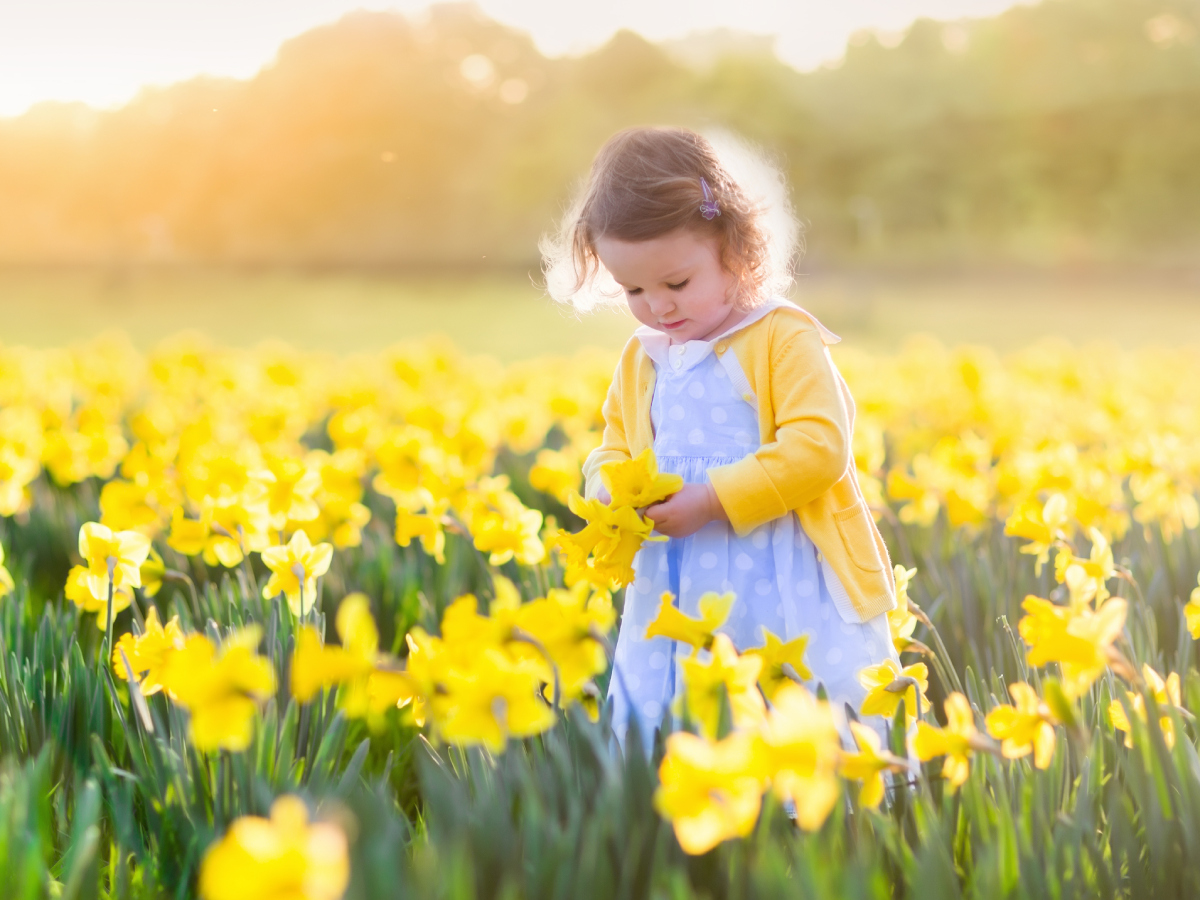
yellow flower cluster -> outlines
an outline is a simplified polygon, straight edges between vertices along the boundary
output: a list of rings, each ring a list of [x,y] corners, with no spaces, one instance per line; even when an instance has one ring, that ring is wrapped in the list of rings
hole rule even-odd
[[[435,735],[458,745],[483,745],[495,752],[503,750],[509,737],[526,737],[546,731],[557,719],[555,707],[580,702],[593,718],[598,714],[598,693],[591,680],[607,668],[606,638],[616,619],[610,596],[581,582],[570,589],[551,589],[546,595],[524,603],[510,581],[496,576],[496,595],[486,616],[479,612],[477,599],[470,594],[457,599],[444,612],[438,637],[416,627],[407,634],[409,653],[403,678],[420,722],[427,719]]]
[[[699,734],[682,731],[670,734],[659,773],[661,785],[654,799],[657,810],[671,821],[681,846],[690,854],[703,853],[724,840],[748,834],[757,823],[763,795],[768,789],[793,806],[797,823],[808,831],[821,827],[841,795],[839,776],[861,782],[860,803],[874,807],[884,798],[884,772],[906,770],[906,762],[881,749],[876,732],[856,722],[850,723],[859,750],[844,752],[830,704],[813,696],[801,683],[813,678],[803,661],[808,635],[786,642],[767,631],[765,645],[740,654],[726,635],[719,632],[734,604],[734,595],[705,594],[698,602],[698,620],[679,611],[670,593],[664,594],[658,616],[647,629],[646,637],[663,636],[693,647],[691,655],[682,662],[685,692],[676,713],[697,727]],[[724,705],[729,705],[731,733],[721,735]]]
[[[324,645],[318,630],[309,626],[301,627],[291,665],[291,688],[293,696],[302,703],[307,703],[322,689],[340,686],[339,704],[350,718],[366,718],[371,723],[377,722],[386,710],[411,703],[414,698],[408,682],[400,672],[399,662],[379,652],[379,636],[367,597],[359,592],[346,596],[338,609],[334,625],[343,644],[339,647]]]
[[[898,505],[902,522],[929,524],[942,513],[952,526],[974,528],[1009,518],[1014,528],[1040,510],[1052,493],[1064,499],[1053,518],[1036,523],[1048,529],[1097,528],[1110,539],[1121,537],[1132,524],[1161,526],[1168,540],[1185,528],[1200,526],[1200,511],[1195,496],[1200,485],[1200,397],[1186,387],[1200,377],[1200,362],[1187,350],[1126,352],[1111,348],[1078,348],[1047,342],[1003,359],[983,347],[946,348],[931,340],[913,340],[899,356],[878,356],[848,349],[837,351],[837,361],[855,396],[858,412],[854,450],[867,498],[877,507],[885,497]]]
[[[944,756],[942,774],[955,789],[968,778],[971,754],[982,751],[1014,760],[1032,754],[1035,767],[1048,768],[1055,752],[1057,726],[1077,721],[1074,705],[1108,671],[1139,689],[1125,692],[1125,700],[1113,699],[1106,710],[1111,727],[1126,734],[1125,746],[1133,747],[1132,728],[1126,707],[1145,723],[1147,694],[1160,708],[1159,726],[1167,747],[1174,745],[1175,729],[1169,709],[1181,709],[1180,675],[1171,672],[1165,679],[1149,665],[1143,665],[1139,674],[1120,649],[1128,605],[1125,599],[1111,596],[1107,583],[1124,574],[1116,567],[1108,540],[1098,528],[1089,529],[1092,548],[1087,559],[1075,555],[1063,532],[1065,500],[1055,494],[1040,511],[1032,510],[1018,534],[1032,542],[1023,549],[1038,557],[1039,568],[1056,550],[1055,575],[1068,594],[1065,606],[1031,595],[1022,603],[1026,614],[1019,622],[1019,633],[1028,646],[1027,662],[1033,666],[1057,665],[1060,679],[1042,678],[1044,700],[1031,685],[1020,682],[1008,686],[1013,704],[996,704],[985,718],[986,736],[977,729],[971,705],[960,692],[951,693],[943,706],[947,724],[941,728],[920,720],[910,741],[911,752],[923,761]],[[1187,609],[1189,628],[1195,624],[1193,609],[1200,606],[1200,591],[1197,587]]]
[[[395,540],[406,546],[415,538],[440,559],[447,528],[467,534],[495,566],[512,558],[531,566],[544,559],[541,512],[524,507],[503,477],[492,477],[500,448],[524,454],[543,448],[533,481],[562,497],[579,486],[581,460],[598,441],[601,405],[612,361],[599,353],[505,368],[487,359],[465,359],[446,346],[428,343],[346,361],[273,344],[247,351],[213,348],[194,338],[176,338],[145,357],[119,338],[106,338],[68,350],[39,351],[0,347],[0,516],[25,515],[45,476],[64,488],[93,477],[102,480],[99,524],[116,534],[135,532],[214,566],[237,567],[247,554],[286,544],[301,529],[313,545],[356,546],[371,518],[364,496],[368,486],[396,504]],[[89,567],[89,584],[75,571],[69,587],[71,598],[92,613],[109,606],[101,569]],[[133,578],[119,575],[113,591],[114,615],[129,605]],[[297,613],[311,586],[302,581],[292,591],[280,586]],[[560,449],[543,450],[552,430]]]
[[[599,499],[585,500],[573,492],[568,498],[570,510],[588,523],[575,535],[561,530],[554,538],[555,545],[562,550],[565,561],[565,579],[569,586],[584,580],[602,590],[612,590],[633,581],[633,558],[645,540],[663,540],[651,536],[653,522],[636,511],[662,500],[679,490],[683,483],[682,477],[674,474],[660,474],[652,450],[648,448],[631,460],[606,463],[601,469],[602,480],[611,500],[606,504]]]
[[[42,474],[63,487],[94,477],[103,481],[100,522],[114,531],[136,530],[214,565],[235,566],[246,553],[281,543],[302,526],[311,541],[354,547],[371,517],[363,498],[366,484],[396,503],[396,539],[405,545],[417,538],[430,553],[440,554],[446,528],[466,531],[491,557],[533,563],[541,558],[536,511],[525,509],[503,482],[490,481],[499,448],[536,455],[530,483],[564,502],[578,486],[581,460],[599,441],[601,405],[612,370],[611,356],[596,354],[502,366],[429,343],[346,360],[271,344],[247,352],[213,348],[196,339],[176,339],[143,357],[120,339],[108,338],[68,350],[0,349],[0,516],[27,512]],[[1187,352],[1097,352],[1046,344],[1003,360],[981,348],[946,349],[926,340],[890,357],[838,350],[838,362],[858,402],[854,455],[868,499],[878,508],[891,499],[903,521],[927,523],[943,512],[953,526],[979,527],[994,519],[1008,520],[1014,535],[1029,527],[1064,534],[1096,527],[1111,541],[1134,524],[1161,526],[1168,538],[1200,523],[1200,398],[1185,388],[1200,376],[1200,364]],[[620,499],[613,483],[614,508],[651,502],[634,491]],[[589,505],[586,511],[612,533],[633,521],[614,523]],[[612,546],[615,573],[628,550]],[[1048,521],[1041,515],[1052,495],[1060,496]]]
[[[797,822],[806,828],[820,828],[841,792],[836,776],[861,782],[859,803],[876,807],[885,798],[885,772],[908,772],[907,761],[882,750],[878,733],[858,722],[848,723],[857,751],[845,750],[827,705],[815,700],[798,682],[811,678],[802,661],[806,636],[785,644],[768,632],[766,646],[740,654],[720,629],[733,606],[733,595],[707,594],[699,603],[699,619],[682,614],[667,593],[646,637],[665,636],[693,648],[682,664],[686,694],[674,712],[699,733],[680,732],[669,736],[655,804],[672,821],[681,846],[689,853],[702,853],[724,840],[750,833],[758,819],[762,793],[770,787],[794,805]],[[1160,708],[1159,725],[1168,748],[1174,744],[1175,728],[1169,710],[1181,706],[1179,675],[1164,678],[1146,664],[1139,676],[1116,645],[1124,627],[1127,602],[1110,594],[1109,582],[1120,575],[1107,540],[1097,528],[1090,529],[1092,548],[1086,559],[1077,555],[1058,527],[1053,498],[1038,517],[1045,530],[1024,529],[1038,557],[1056,552],[1055,575],[1069,597],[1063,606],[1038,597],[1026,598],[1020,628],[1030,666],[1057,665],[1061,679],[1042,678],[1045,701],[1031,685],[1019,681],[1009,686],[1013,704],[995,703],[979,728],[973,707],[961,692],[951,691],[943,705],[944,725],[934,724],[928,697],[928,668],[923,662],[903,667],[890,659],[862,670],[858,677],[866,692],[859,713],[892,720],[903,707],[909,758],[925,761],[942,758],[941,775],[955,791],[969,778],[972,757],[979,752],[1014,760],[1032,755],[1036,768],[1048,768],[1055,753],[1058,726],[1078,720],[1073,705],[1108,670],[1140,688],[1108,705],[1109,722],[1133,745],[1128,709],[1145,723],[1147,694]],[[933,653],[910,638],[920,612],[907,598],[907,587],[916,570],[896,569],[902,602],[890,624],[897,650]],[[1189,604],[1200,608],[1200,586]]]
[[[250,744],[258,709],[276,690],[275,671],[270,661],[255,652],[262,639],[261,628],[250,626],[230,634],[218,646],[205,634],[184,634],[176,616],[163,626],[152,606],[146,617],[146,627],[140,635],[124,634],[113,649],[112,664],[116,675],[127,682],[131,676],[143,696],[162,692],[190,712],[190,737],[196,748],[203,751],[222,750],[243,751]]]

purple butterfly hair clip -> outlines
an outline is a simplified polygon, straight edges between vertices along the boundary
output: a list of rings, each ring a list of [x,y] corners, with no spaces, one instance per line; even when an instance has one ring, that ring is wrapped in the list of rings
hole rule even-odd
[[[705,178],[701,176],[700,181],[704,197],[700,205],[700,211],[702,216],[707,220],[711,220],[716,216],[721,215],[719,207],[713,195]]]

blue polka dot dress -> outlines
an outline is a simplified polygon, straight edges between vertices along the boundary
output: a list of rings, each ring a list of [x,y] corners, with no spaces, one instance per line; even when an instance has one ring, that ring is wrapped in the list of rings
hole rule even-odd
[[[823,683],[837,715],[847,701],[857,708],[865,693],[858,681],[859,669],[895,657],[885,614],[860,622],[847,602],[836,603],[834,595],[846,596],[830,567],[819,562],[818,553],[793,512],[739,538],[727,523],[713,522],[687,538],[645,543],[634,561],[635,579],[627,588],[609,692],[614,731],[623,745],[631,716],[637,717],[647,747],[675,697],[683,691],[681,662],[692,648],[663,637],[645,639],[646,627],[656,618],[663,592],[672,592],[682,612],[697,618],[699,598],[708,591],[737,594],[730,617],[720,631],[727,634],[739,651],[765,644],[764,629],[787,641],[806,633],[810,635],[805,661],[815,676],[811,688]],[[686,483],[706,483],[709,468],[736,462],[759,447],[757,409],[732,352],[719,356],[712,342],[693,341],[678,345],[647,347],[658,372],[651,407],[655,452],[660,470],[681,475]]]

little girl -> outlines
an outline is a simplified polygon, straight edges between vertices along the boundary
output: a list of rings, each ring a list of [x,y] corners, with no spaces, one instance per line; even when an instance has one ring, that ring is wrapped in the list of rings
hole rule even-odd
[[[680,128],[633,128],[611,137],[595,159],[585,192],[566,220],[561,240],[544,244],[549,288],[555,297],[584,307],[599,291],[595,280],[611,276],[640,326],[624,349],[604,405],[604,441],[585,461],[586,496],[605,499],[600,466],[653,448],[660,470],[680,474],[686,483],[675,495],[645,511],[668,541],[646,543],[635,559],[635,580],[627,589],[609,693],[615,733],[622,742],[634,715],[647,742],[682,688],[680,661],[691,649],[663,637],[645,638],[664,592],[672,593],[681,612],[696,617],[699,597],[709,591],[736,593],[733,609],[722,629],[740,651],[765,644],[764,629],[785,641],[809,633],[806,662],[838,711],[864,697],[857,672],[894,655],[885,614],[896,605],[889,555],[860,491],[851,450],[854,403],[825,346],[840,340],[807,313],[777,294],[786,284],[795,227],[783,203],[775,203],[775,228],[769,225],[770,210],[735,181],[708,139]]]

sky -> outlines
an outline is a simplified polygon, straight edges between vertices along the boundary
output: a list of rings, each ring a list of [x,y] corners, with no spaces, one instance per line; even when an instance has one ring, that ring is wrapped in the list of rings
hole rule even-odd
[[[358,8],[391,9],[418,14],[428,0],[82,0],[0,0],[0,116],[17,115],[41,100],[83,101],[101,107],[120,105],[145,85],[161,85],[203,74],[248,78],[270,61],[283,40]],[[602,44],[619,28],[630,28],[655,41],[683,37],[692,32],[728,26],[752,33],[776,35],[778,55],[797,68],[809,69],[840,57],[850,34],[865,28],[893,34],[922,16],[948,20],[992,15],[1014,4],[1015,0],[477,0],[477,5],[492,18],[530,33],[541,51],[549,56],[584,52]]]

